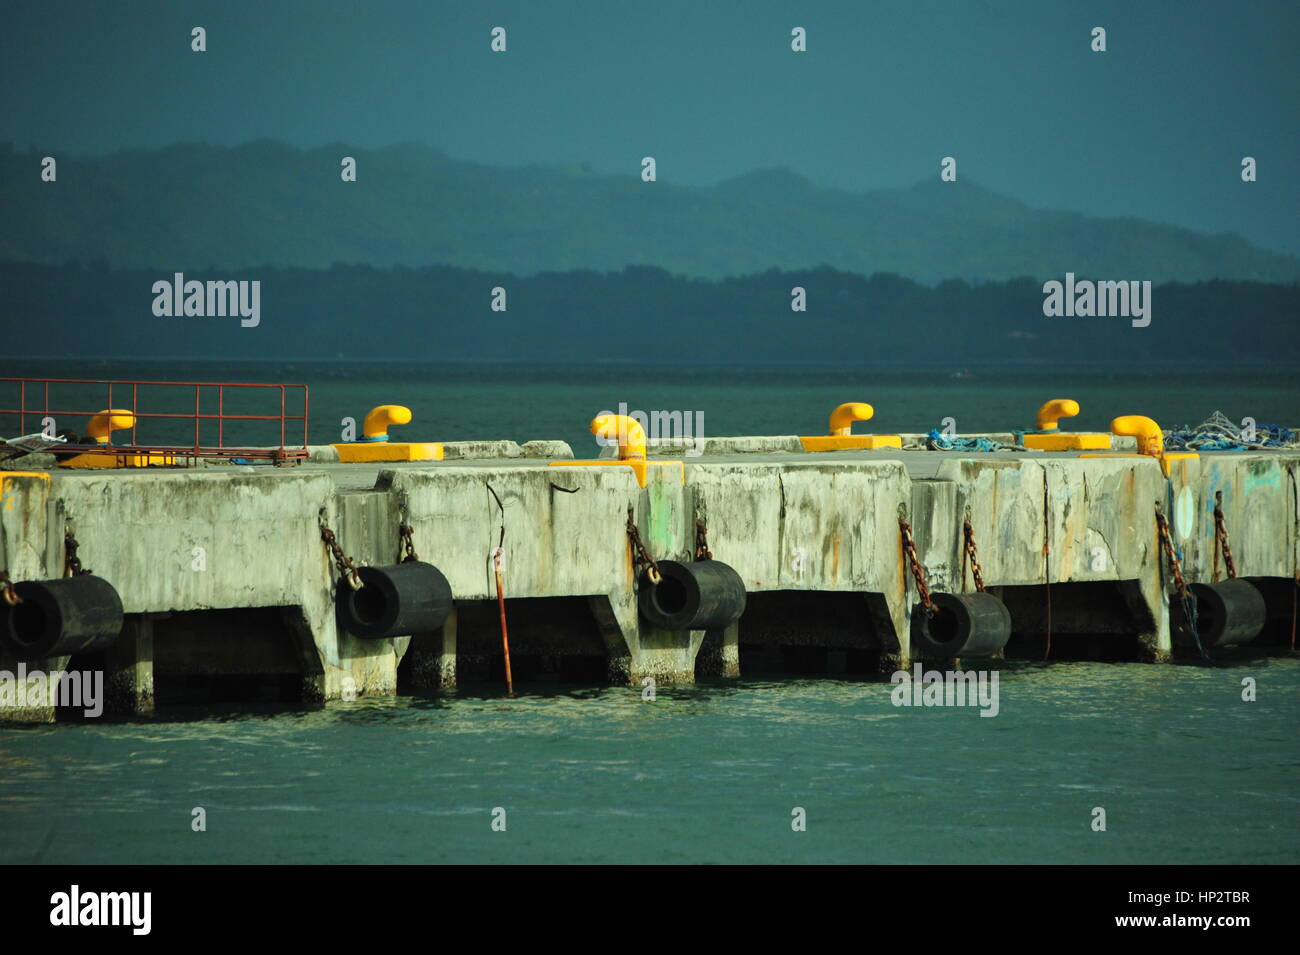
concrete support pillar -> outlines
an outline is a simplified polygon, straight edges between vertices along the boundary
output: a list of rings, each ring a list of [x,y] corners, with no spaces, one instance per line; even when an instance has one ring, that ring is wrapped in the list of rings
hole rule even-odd
[[[421,690],[448,690],[456,688],[457,676],[457,612],[454,608],[439,631],[413,635],[403,663],[407,670],[412,687]]]
[[[125,617],[122,632],[112,647],[103,654],[105,697],[105,713],[130,715],[153,712],[154,708],[154,638],[153,617],[149,614],[130,614]]]
[[[1169,614],[1169,604],[1160,581],[1159,562],[1152,564],[1153,574],[1143,581],[1129,580],[1119,582],[1120,591],[1126,606],[1138,629],[1138,640],[1143,649],[1140,662],[1166,662],[1171,659],[1171,638]]]
[[[739,623],[735,622],[724,629],[705,631],[696,659],[696,671],[699,676],[730,678],[740,678],[739,641]]]
[[[606,646],[609,682],[613,684],[626,684],[631,682],[632,659],[629,641],[634,644],[636,638],[637,618],[635,606],[622,594],[591,596],[588,600],[590,609]]]
[[[66,656],[28,662],[20,662],[8,656],[0,655],[0,721],[43,723],[56,722],[57,708],[51,701],[49,676],[65,670],[70,659]]]
[[[641,537],[654,559],[690,559],[687,552],[693,541],[694,520],[692,510],[688,506],[688,491],[672,471],[667,469],[659,473],[652,472],[646,488],[645,507]],[[647,675],[662,683],[693,683],[695,678],[695,657],[704,635],[688,631],[667,631],[654,628],[641,619],[633,605],[632,614],[637,630],[632,656],[632,681],[637,684]],[[688,518],[692,533],[686,533]]]

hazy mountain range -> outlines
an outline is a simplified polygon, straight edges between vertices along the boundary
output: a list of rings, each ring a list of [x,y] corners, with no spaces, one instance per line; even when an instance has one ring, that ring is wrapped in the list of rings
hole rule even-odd
[[[0,259],[60,265],[74,260],[119,269],[206,272],[267,266],[316,269],[342,263],[381,267],[443,265],[525,276],[562,270],[618,271],[629,265],[652,265],[683,276],[712,278],[824,266],[864,275],[887,271],[928,284],[951,278],[979,281],[1061,277],[1066,271],[1106,278],[1189,282],[1216,279],[1290,283],[1300,279],[1300,257],[1261,249],[1235,234],[1208,235],[1136,218],[1105,219],[1030,207],[965,180],[945,184],[936,176],[914,186],[856,194],[819,186],[786,169],[759,169],[710,187],[683,187],[671,183],[671,157],[658,157],[660,182],[640,181],[640,156],[630,157],[626,176],[595,175],[580,165],[496,167],[455,160],[426,145],[406,144],[369,151],[339,144],[305,151],[275,141],[257,141],[234,148],[192,144],[90,157],[58,156],[57,182],[40,181],[40,154],[0,144]],[[340,181],[340,159],[357,159],[357,182]]]

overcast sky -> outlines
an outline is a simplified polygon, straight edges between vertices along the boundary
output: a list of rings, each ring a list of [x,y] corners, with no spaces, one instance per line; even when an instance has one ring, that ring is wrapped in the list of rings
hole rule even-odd
[[[785,165],[819,183],[860,191],[937,176],[941,157],[956,156],[959,175],[1037,206],[1155,219],[1210,232],[1236,232],[1268,248],[1298,253],[1300,88],[1300,2],[1151,0],[1105,3],[858,0],[813,3],[712,0],[442,2],[438,0],[147,2],[64,2],[4,0],[0,48],[0,138],[58,155],[197,140],[229,145],[265,137],[309,147],[338,142],[367,147],[422,140],[460,158],[494,164],[588,161],[599,172],[639,175],[641,156],[656,156],[659,181],[705,185],[758,168]],[[1257,158],[1259,182],[1243,184],[1239,164],[1244,155]],[[207,28],[208,53],[190,52],[191,27]],[[490,52],[490,29],[507,29],[507,53]],[[790,30],[806,28],[808,52],[791,52]],[[1107,29],[1107,52],[1089,49],[1094,26]]]

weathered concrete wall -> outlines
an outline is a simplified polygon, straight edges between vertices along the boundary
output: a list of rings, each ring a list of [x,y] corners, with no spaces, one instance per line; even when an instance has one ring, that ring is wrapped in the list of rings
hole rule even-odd
[[[1054,458],[991,459],[983,457],[943,459],[935,478],[914,483],[912,503],[919,553],[932,589],[958,592],[974,590],[973,575],[964,557],[963,522],[970,519],[985,583],[988,587],[1131,580],[1145,605],[1145,613],[1154,627],[1142,635],[1156,655],[1169,653],[1168,609],[1160,583],[1154,505],[1165,497],[1166,482],[1156,459],[1124,457],[1110,459]]]
[[[874,643],[890,657],[904,660],[907,655],[907,613],[898,526],[899,507],[909,500],[911,483],[901,462],[894,460],[860,462],[832,461],[816,456],[786,463],[697,465],[689,472],[697,512],[706,522],[712,555],[736,568],[749,592],[790,590],[862,593],[874,622]]]
[[[535,459],[466,460],[399,466],[208,467],[184,471],[61,471],[33,476],[0,472],[0,566],[18,580],[57,577],[62,573],[64,527],[74,531],[84,564],[119,588],[131,634],[108,663],[131,706],[144,709],[152,695],[152,658],[168,628],[150,625],[171,613],[239,608],[281,608],[311,697],[393,693],[399,664],[412,645],[427,680],[448,687],[455,679],[458,618],[438,633],[367,642],[336,631],[333,606],[336,573],[319,536],[322,518],[358,563],[391,564],[398,559],[398,524],[411,523],[420,557],[442,568],[458,601],[496,600],[492,558],[504,522],[505,592],[508,598],[582,598],[600,629],[611,679],[690,681],[705,642],[705,672],[738,675],[737,628],[714,634],[654,632],[637,615],[634,570],[626,529],[629,512],[655,559],[692,560],[696,518],[704,520],[714,558],[734,566],[750,593],[859,593],[870,608],[871,633],[862,640],[902,666],[908,661],[910,612],[918,596],[900,548],[898,517],[907,513],[932,590],[971,590],[962,573],[962,522],[970,514],[986,583],[995,588],[1112,581],[1121,588],[1154,658],[1169,652],[1169,618],[1154,518],[1157,502],[1166,508],[1191,581],[1213,575],[1213,496],[1220,491],[1241,575],[1289,578],[1296,572],[1299,456],[1284,454],[1211,455],[1176,463],[1168,480],[1154,458],[1009,454],[867,453],[745,455],[743,459],[686,458],[685,483],[672,467],[652,468],[644,489],[628,467],[549,467]],[[40,661],[55,670],[67,660]]]
[[[320,515],[337,530],[347,524],[364,560],[379,549],[366,541],[371,523],[348,495],[338,495],[328,474],[317,472],[271,469],[250,473],[213,471],[82,472],[58,474],[41,522],[27,520],[22,533],[6,533],[6,553],[26,554],[26,563],[10,573],[17,579],[44,579],[62,575],[64,527],[77,537],[82,564],[117,587],[127,615],[230,608],[283,607],[299,646],[309,697],[336,698],[350,689],[345,680],[352,680],[358,694],[394,691],[398,654],[391,641],[369,642],[338,634],[334,624],[332,571],[320,539]],[[40,661],[44,670],[56,667],[54,661]]]
[[[1222,493],[1222,507],[1238,574],[1244,576],[1293,578],[1296,568],[1297,516],[1297,479],[1300,475],[1300,460],[1294,457],[1284,458],[1266,454],[1213,455],[1181,463],[1173,478],[1177,488],[1187,487],[1196,500],[1193,530],[1184,549],[1185,572],[1197,580],[1213,579],[1215,546],[1214,511],[1217,493]],[[1219,557],[1219,580],[1227,576],[1223,558]]]

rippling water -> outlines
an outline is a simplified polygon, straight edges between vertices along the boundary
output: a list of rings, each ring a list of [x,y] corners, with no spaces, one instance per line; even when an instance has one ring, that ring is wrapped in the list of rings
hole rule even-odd
[[[498,696],[406,697],[238,715],[176,710],[135,722],[0,727],[0,863],[695,862],[1295,863],[1300,861],[1300,758],[1296,730],[1300,707],[1300,659],[1273,657],[1216,667],[1096,663],[1002,664],[999,716],[983,719],[975,708],[896,708],[887,683],[817,679],[660,688],[656,702],[642,702],[639,688],[529,688],[516,700]],[[1257,679],[1258,702],[1241,702],[1241,680]],[[191,832],[191,809],[207,810],[207,832]],[[806,809],[807,831],[791,831],[792,808]],[[1091,830],[1092,809],[1107,812],[1107,832]],[[506,832],[491,830],[493,808],[506,809]]]

